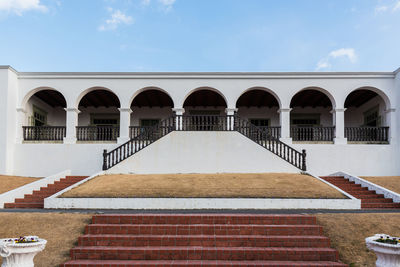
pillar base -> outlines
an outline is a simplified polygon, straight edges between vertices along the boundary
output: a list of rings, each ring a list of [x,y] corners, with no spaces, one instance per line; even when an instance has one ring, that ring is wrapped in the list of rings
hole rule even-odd
[[[77,140],[77,138],[75,137],[64,137],[63,142],[65,144],[76,144]]]
[[[334,138],[334,144],[341,144],[339,145],[347,144],[347,138]]]
[[[280,141],[284,143],[289,145],[292,144],[292,138],[279,138]]]
[[[125,143],[131,139],[128,137],[118,137],[117,140],[117,144],[121,144]]]

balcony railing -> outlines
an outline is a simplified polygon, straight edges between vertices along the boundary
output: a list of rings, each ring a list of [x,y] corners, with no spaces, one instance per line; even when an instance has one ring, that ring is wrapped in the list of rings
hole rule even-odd
[[[66,135],[66,127],[64,126],[23,126],[23,139],[26,141],[62,141],[63,139]]]
[[[334,126],[330,127],[313,127],[291,126],[291,137],[293,141],[333,141],[333,139],[335,135],[335,128]]]
[[[345,127],[345,137],[346,137],[348,141],[363,142],[388,142],[389,138],[389,127]]]
[[[233,118],[228,116],[208,115],[185,115],[181,116],[182,128],[181,130],[186,131],[226,131],[230,130],[228,126],[228,117],[229,119]]]
[[[148,138],[154,138],[154,136],[150,137],[149,134],[151,129],[152,135],[156,134],[158,133],[154,130],[154,126],[131,126],[129,127],[130,131],[129,130],[130,137],[131,139],[141,136],[143,140],[144,139]],[[170,132],[173,130],[175,130],[175,125],[171,126],[172,125],[164,126],[160,125],[157,129],[159,135],[162,136],[164,135],[164,132]]]
[[[117,137],[119,137],[119,126],[77,126],[76,129],[77,140],[80,141],[113,141],[117,140]]]

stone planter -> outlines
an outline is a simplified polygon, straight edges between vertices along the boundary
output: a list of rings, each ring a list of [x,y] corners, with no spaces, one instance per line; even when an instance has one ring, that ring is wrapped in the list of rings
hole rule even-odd
[[[44,249],[47,242],[46,240],[38,238],[38,242],[28,243],[16,243],[13,241],[8,241],[10,238],[8,239],[0,239],[0,254],[3,258],[3,262],[1,267],[33,267],[34,265],[33,259],[35,255]],[[13,240],[15,238],[11,238]]]
[[[374,241],[380,238],[382,236],[386,237],[389,235],[383,234],[377,234],[374,236],[366,238],[366,244],[367,248],[375,252],[375,253],[377,257],[376,266],[379,267],[400,267],[400,244],[390,244]],[[393,237],[388,236],[391,238]]]

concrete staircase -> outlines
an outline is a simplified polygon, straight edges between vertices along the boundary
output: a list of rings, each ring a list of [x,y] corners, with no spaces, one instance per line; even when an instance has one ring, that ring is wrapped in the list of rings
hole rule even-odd
[[[361,209],[400,209],[400,203],[394,203],[392,199],[388,198],[384,198],[384,194],[378,194],[374,191],[370,190],[366,187],[362,187],[360,184],[356,184],[346,179],[342,176],[326,176],[321,178],[338,187],[356,198],[361,199]]]
[[[316,217],[304,215],[280,215],[202,214],[141,214],[137,215],[95,215],[92,220],[92,224],[86,226],[85,234],[78,239],[78,246],[71,250],[71,260],[60,266],[65,267],[76,267],[159,266],[275,266],[279,267],[288,266],[348,266],[339,262],[338,252],[330,247],[330,242],[328,238],[322,235],[322,227],[316,224]]]
[[[32,194],[26,194],[23,198],[19,198],[15,199],[15,202],[11,203],[5,203],[3,208],[9,208],[11,209],[16,208],[25,209],[40,208],[44,208],[44,199],[72,185],[88,177],[89,176],[68,176],[64,178],[61,178],[60,180],[48,185],[45,187],[41,187],[40,190],[34,190]]]

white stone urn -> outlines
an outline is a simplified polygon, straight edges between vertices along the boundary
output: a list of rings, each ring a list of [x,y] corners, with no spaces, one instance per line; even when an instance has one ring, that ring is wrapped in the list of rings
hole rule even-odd
[[[377,242],[376,240],[382,238],[380,237],[393,239],[394,238],[399,239],[396,237],[392,237],[388,235],[384,234],[377,234],[373,236],[366,238],[366,244],[367,248],[375,252],[377,257],[376,266],[379,267],[400,267],[400,243],[396,244],[392,244]]]
[[[16,243],[15,240],[17,238],[0,239],[0,254],[3,258],[3,262],[1,267],[34,267],[34,264],[33,260],[36,254],[40,252],[44,249],[47,242],[46,240],[38,238],[37,236],[26,236],[27,239],[33,238],[37,240],[37,242],[25,243]]]

